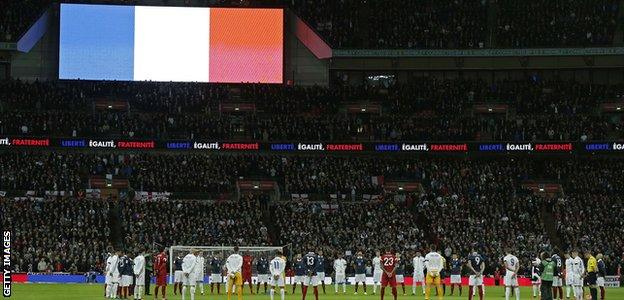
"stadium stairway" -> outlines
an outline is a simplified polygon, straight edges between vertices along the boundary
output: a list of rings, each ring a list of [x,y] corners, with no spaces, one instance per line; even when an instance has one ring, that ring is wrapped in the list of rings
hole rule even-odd
[[[121,249],[122,246],[126,246],[123,243],[125,234],[123,228],[122,224],[123,220],[121,202],[122,201],[112,200],[111,199],[108,214],[108,221],[110,232],[110,240],[112,244],[115,249]]]
[[[275,225],[275,221],[277,218],[275,215],[275,209],[272,209],[272,203],[268,204],[267,209],[263,209],[263,221],[267,227],[267,231],[270,243],[274,245],[280,240],[280,235],[281,233],[279,228]]]
[[[543,226],[553,246],[556,246],[560,249],[566,249],[563,244],[563,242],[558,232],[553,212],[554,210],[554,204],[557,198],[551,198],[547,199],[545,198],[541,206],[541,211],[540,215]]]

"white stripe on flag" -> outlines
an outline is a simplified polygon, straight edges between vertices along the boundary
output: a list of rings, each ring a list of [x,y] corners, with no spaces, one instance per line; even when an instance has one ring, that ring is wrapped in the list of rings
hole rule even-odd
[[[137,6],[135,10],[134,80],[173,81],[186,81],[209,82],[209,51],[210,15],[209,8],[167,7],[153,7]]]

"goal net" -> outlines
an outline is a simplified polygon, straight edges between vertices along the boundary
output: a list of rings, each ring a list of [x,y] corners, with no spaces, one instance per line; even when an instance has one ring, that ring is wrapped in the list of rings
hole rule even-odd
[[[171,284],[173,281],[175,269],[175,262],[176,258],[183,258],[193,249],[194,249],[202,253],[205,261],[204,264],[204,273],[207,278],[213,273],[213,260],[217,266],[218,265],[222,275],[225,273],[225,262],[229,256],[233,253],[234,246],[184,246],[177,245],[169,247],[170,264],[169,268],[170,280]],[[239,254],[243,256],[248,255],[253,258],[252,269],[252,275],[254,279],[257,278],[256,262],[260,257],[264,257],[269,261],[274,258],[276,253],[284,250],[284,246],[264,247],[258,247],[248,246],[250,247],[239,246]]]

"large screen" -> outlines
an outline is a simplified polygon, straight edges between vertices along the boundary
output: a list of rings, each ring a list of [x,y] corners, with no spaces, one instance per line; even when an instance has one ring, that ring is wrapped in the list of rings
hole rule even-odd
[[[170,7],[61,4],[59,55],[59,79],[165,81],[213,82],[235,83],[242,82],[283,83],[283,9]]]

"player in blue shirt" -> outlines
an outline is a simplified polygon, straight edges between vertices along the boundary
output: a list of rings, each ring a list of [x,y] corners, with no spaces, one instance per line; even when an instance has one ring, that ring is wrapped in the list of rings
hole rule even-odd
[[[216,283],[217,287],[217,293],[220,294],[220,286],[223,280],[222,276],[223,268],[222,270],[223,264],[220,258],[221,257],[216,256],[214,257],[213,257],[210,263],[211,275],[210,281],[211,289],[211,295],[214,291],[214,286]]]
[[[485,269],[485,265],[483,256],[478,253],[474,247],[468,257],[467,267],[469,271],[469,300],[472,300],[475,294],[473,289],[478,286],[478,291],[480,300],[483,300],[484,291],[483,288],[483,273]]]
[[[455,286],[458,286],[459,290],[459,295],[461,298],[462,292],[461,278],[461,274],[463,263],[461,259],[460,260],[457,254],[453,254],[450,263],[450,272],[451,276],[450,277],[451,291],[450,296],[453,296]]]
[[[301,282],[301,289],[303,293],[303,284],[305,276],[305,266],[304,261],[300,254],[299,253],[296,257],[294,263],[293,261],[293,266],[295,274],[294,282],[293,287],[293,294],[295,293],[297,284]]]
[[[317,257],[318,259],[316,272],[317,274],[318,280],[321,284],[322,288],[324,294],[326,294],[325,285],[324,278],[325,280],[325,259],[323,255],[323,251],[318,249],[318,253]]]
[[[319,261],[317,255],[312,250],[305,255],[303,259],[305,267],[305,276],[303,284],[303,291],[302,300],[305,300],[307,292],[308,286],[313,285],[313,292],[316,300],[318,300],[318,283],[317,270]]]
[[[358,251],[353,263],[353,266],[355,270],[355,291],[354,295],[358,293],[358,286],[360,282],[363,286],[364,294],[367,295],[366,288],[366,261],[363,256],[362,251]]]
[[[267,287],[269,280],[269,261],[264,257],[260,257],[257,262],[257,275],[258,273],[257,288],[256,292],[258,295],[261,282],[264,283],[264,289],[265,295],[267,292]]]

